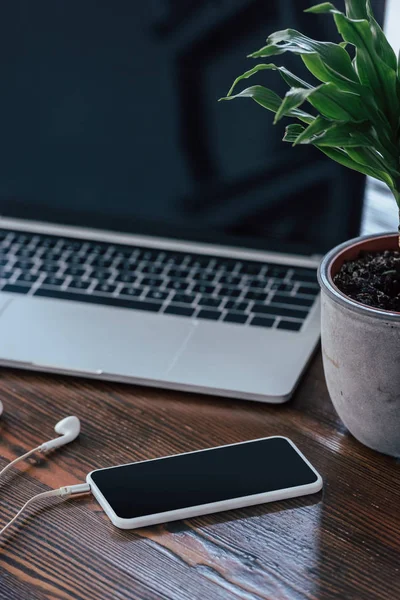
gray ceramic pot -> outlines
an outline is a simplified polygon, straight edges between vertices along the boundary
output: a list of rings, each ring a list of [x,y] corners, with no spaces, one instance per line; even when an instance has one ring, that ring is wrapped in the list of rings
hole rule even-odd
[[[322,346],[324,369],[329,393],[336,410],[345,425],[358,440],[370,448],[400,458],[400,313],[374,309],[352,300],[339,291],[333,282],[333,278],[345,260],[357,258],[361,250],[380,251],[390,249],[398,249],[398,237],[396,233],[376,236],[367,236],[354,239],[333,249],[322,261],[318,275],[322,293]]]

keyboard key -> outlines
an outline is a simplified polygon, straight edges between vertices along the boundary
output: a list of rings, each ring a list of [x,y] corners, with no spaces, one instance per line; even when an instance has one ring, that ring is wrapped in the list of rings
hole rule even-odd
[[[170,269],[167,274],[169,278],[180,279],[185,279],[189,276],[189,271],[185,269]]]
[[[91,263],[92,268],[93,267],[97,267],[101,268],[106,269],[111,267],[113,261],[110,259],[106,259],[102,257],[99,257],[94,259]],[[83,263],[88,261],[88,257],[84,257],[74,256],[68,259],[67,258],[68,262],[75,263],[75,264],[79,263]]]
[[[98,305],[111,306],[122,308],[154,312],[159,312],[162,306],[162,303],[140,301],[127,298],[114,297],[110,296],[104,296],[89,294],[83,294],[76,292],[70,292],[56,289],[52,290],[44,288],[40,288],[35,292],[34,296],[53,298],[96,304]]]
[[[172,253],[168,252],[164,262],[167,265],[179,266],[184,263],[186,259],[186,255],[185,255],[181,253]]]
[[[278,329],[281,329],[291,331],[299,331],[301,328],[303,323],[298,321],[293,321],[281,320],[279,324],[278,325]]]
[[[196,309],[183,306],[180,306],[171,304],[166,308],[164,312],[165,314],[169,314],[189,317],[193,315]]]
[[[133,283],[135,282],[137,278],[132,275],[124,274],[119,274],[115,279],[116,282],[127,283]]]
[[[197,318],[202,319],[213,320],[217,320],[221,317],[222,313],[218,311],[210,310],[202,310],[198,313]]]
[[[277,304],[294,305],[300,307],[298,308],[304,307],[305,309],[313,305],[314,301],[314,298],[293,297],[283,294],[275,293],[271,300],[271,304]]]
[[[1,291],[13,293],[27,294],[30,291],[31,287],[29,284],[22,285],[14,284],[7,284],[2,287]]]
[[[124,295],[132,297],[139,297],[144,292],[143,288],[137,288],[126,286],[125,286],[120,290],[119,295]]]
[[[194,280],[195,280],[201,283],[205,283],[214,281],[215,277],[215,273],[210,273],[199,271],[201,272],[197,272],[192,276]]]
[[[86,269],[82,267],[68,267],[64,272],[63,274],[66,275],[70,275],[76,277],[80,277],[86,273]]]
[[[22,233],[18,235],[17,236],[15,241],[20,244],[29,244],[30,240],[30,234],[22,234]]]
[[[168,297],[169,293],[164,291],[155,290],[151,290],[146,294],[145,298],[149,300],[163,301]]]
[[[267,306],[259,304],[255,304],[252,309],[254,313],[263,314],[267,314],[277,316],[290,317],[304,320],[308,314],[304,311],[300,310],[296,310],[279,306]]]
[[[65,261],[69,264],[77,264],[75,265],[87,263],[88,259],[86,256],[81,256],[73,254],[72,255],[63,257]],[[110,264],[107,266],[111,266],[111,261],[104,261]],[[106,267],[107,265],[105,264],[97,265]]]
[[[175,294],[172,299],[173,303],[178,303],[191,304],[195,302],[196,296],[188,294],[175,293]]]
[[[265,302],[268,297],[268,294],[261,292],[250,291],[246,293],[244,297],[248,300],[252,300],[260,302]]]
[[[18,276],[18,277],[16,281],[17,284],[21,283],[25,283],[30,284],[34,283],[39,279],[39,275],[34,275],[30,273],[23,273]]]
[[[10,271],[1,270],[0,273],[0,279],[4,280],[6,279],[10,279],[14,272]]]
[[[121,263],[125,261],[128,261],[132,256],[133,248],[129,248],[117,247],[114,252],[113,255],[115,259],[120,259]]]
[[[200,306],[204,306],[217,308],[221,305],[222,300],[218,298],[207,297],[205,297],[200,299],[199,304]]]
[[[213,260],[215,260],[208,256],[202,257],[193,257],[189,255],[189,260],[187,261],[187,265],[191,268],[197,268],[204,269],[208,268]]]
[[[84,281],[80,279],[73,279],[68,285],[67,289],[85,290],[89,288],[91,284],[91,281]]]
[[[98,283],[93,290],[93,294],[98,292],[102,293],[113,294],[117,288],[117,286],[113,284],[103,283]]]
[[[231,310],[238,312],[242,312],[246,311],[249,305],[247,302],[241,302],[229,301],[225,304],[225,308]]]
[[[169,289],[180,291],[186,291],[189,286],[189,284],[183,281],[175,280],[170,280],[166,286]]]
[[[268,281],[266,280],[261,280],[256,279],[248,281],[247,285],[249,286],[250,290],[257,291],[262,291],[266,288]]]
[[[89,252],[99,256],[102,256],[106,254],[108,250],[109,246],[105,244],[101,244],[90,242],[89,248]]]
[[[20,269],[23,271],[28,271],[34,268],[36,266],[35,265],[34,261],[28,260],[19,260],[14,263],[13,268],[16,269]]]
[[[40,241],[40,246],[42,246],[48,248],[53,248],[58,244],[59,240],[59,238],[53,237],[49,237],[47,238],[42,238]]]
[[[193,289],[193,291],[198,293],[205,294],[213,294],[215,290],[215,287],[213,286],[200,284],[196,284]]]
[[[234,323],[242,324],[246,322],[248,318],[248,315],[232,312],[228,312],[225,316],[223,320],[223,321],[227,322]]]
[[[32,258],[35,256],[36,252],[36,250],[30,250],[26,248],[22,248],[17,251],[17,256],[26,259]]]
[[[57,277],[50,275],[41,283],[46,286],[60,287],[65,283],[65,279],[60,277]]]
[[[242,263],[238,261],[234,260],[217,258],[217,264],[215,268],[217,269],[224,275],[228,273],[232,273],[234,271],[239,271],[242,267]]]
[[[62,253],[58,251],[54,250],[47,250],[47,251],[40,253],[40,257],[38,252],[37,251],[38,259],[39,257],[42,261],[47,262],[58,263],[62,258]],[[41,247],[36,250],[38,251],[42,248]]]
[[[148,277],[142,278],[141,285],[146,286],[153,287],[151,288],[156,288],[160,287],[163,283],[163,279],[155,277],[154,278]]]
[[[141,259],[142,260],[149,261],[153,261],[156,257],[159,251],[160,250],[151,250],[147,249],[145,250],[140,252],[139,255]]]
[[[241,273],[245,274],[254,275],[259,275],[265,265],[262,263],[243,263],[241,271]]]
[[[272,277],[276,279],[284,279],[286,276],[288,272],[289,268],[287,267],[276,266],[270,265],[268,268],[267,273],[269,277]]]
[[[51,273],[56,273],[61,270],[61,265],[57,263],[42,263],[38,268],[39,271],[44,273],[53,274]]]
[[[273,282],[271,285],[271,289],[277,291],[290,293],[293,289],[295,284],[291,283],[285,283]]]
[[[297,289],[297,294],[311,295],[314,296],[318,295],[320,291],[320,288],[316,286],[312,286],[302,285]]]
[[[63,244],[63,250],[71,251],[74,252],[78,252],[82,247],[84,242],[78,241],[69,241],[71,240],[67,241]]]
[[[316,270],[310,269],[301,269],[296,267],[295,269],[294,267],[294,272],[291,277],[292,280],[295,281],[305,282],[309,282],[317,284],[317,274]]]
[[[96,279],[100,282],[106,282],[113,274],[114,273],[110,270],[104,269],[95,269],[90,272],[89,273],[90,278],[95,279]],[[132,278],[133,282],[136,278]],[[121,275],[121,277],[122,277],[126,275]],[[131,281],[127,281],[128,284]],[[76,275],[79,276],[79,274]]]
[[[251,320],[250,325],[253,326],[269,328],[273,327],[275,320],[276,319],[272,318],[255,317]]]
[[[230,298],[236,298],[240,296],[241,294],[241,290],[236,288],[222,287],[218,293],[218,295],[223,296]]]
[[[141,269],[142,273],[150,274],[155,275],[159,275],[163,273],[163,267],[161,267],[150,265],[146,265]]]
[[[241,282],[241,278],[236,276],[227,275],[221,277],[219,283],[224,284],[231,286],[236,286],[240,284]]]

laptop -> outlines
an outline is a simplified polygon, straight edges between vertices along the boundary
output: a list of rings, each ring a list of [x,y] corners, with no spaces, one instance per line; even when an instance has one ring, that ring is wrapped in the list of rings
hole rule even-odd
[[[16,0],[0,6],[1,151],[0,155],[0,365],[274,403],[289,399],[319,340],[320,303],[316,272],[321,256],[334,245],[359,233],[365,179],[328,160],[314,148],[294,148],[282,143],[283,126],[273,126],[271,115],[249,100],[218,103],[236,76],[250,67],[245,55],[263,45],[267,33],[290,25],[322,40],[336,35],[330,18],[302,14],[307,2],[259,1],[204,2],[128,1]],[[286,87],[275,73],[257,79],[284,95]],[[282,62],[304,77],[298,60],[282,55]]]

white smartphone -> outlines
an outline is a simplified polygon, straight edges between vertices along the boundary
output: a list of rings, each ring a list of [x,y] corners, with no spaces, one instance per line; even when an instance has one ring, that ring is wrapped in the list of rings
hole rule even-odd
[[[92,471],[86,478],[93,494],[115,526],[124,529],[136,528],[274,501],[315,493],[322,489],[322,478],[290,439],[283,437],[271,437],[149,460]]]

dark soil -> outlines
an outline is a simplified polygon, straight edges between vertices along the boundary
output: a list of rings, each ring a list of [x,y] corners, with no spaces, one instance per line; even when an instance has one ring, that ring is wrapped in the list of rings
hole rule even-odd
[[[386,251],[378,253],[362,252],[357,260],[345,262],[338,273],[334,278],[334,283],[347,296],[359,302],[372,307],[392,311],[400,312],[400,251]]]

